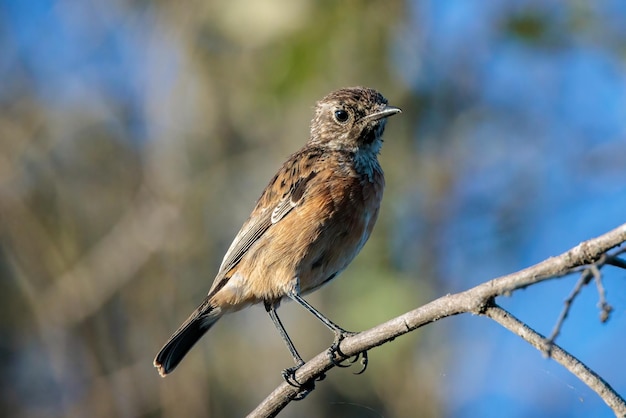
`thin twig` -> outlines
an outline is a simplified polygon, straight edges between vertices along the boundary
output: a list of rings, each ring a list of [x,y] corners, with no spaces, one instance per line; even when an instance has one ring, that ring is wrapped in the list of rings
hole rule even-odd
[[[555,341],[561,330],[563,324],[568,315],[571,308],[573,302],[580,292],[584,286],[588,284],[593,276],[592,272],[588,269],[585,269],[581,275],[574,288],[568,297],[564,302],[564,306],[558,319],[548,340],[548,344],[551,345]],[[550,348],[548,346],[547,355],[550,356]]]
[[[613,411],[619,417],[626,417],[626,403],[604,379],[572,355],[556,344],[545,339],[545,337],[535,331],[495,303],[484,310],[483,315],[492,319],[513,333],[519,336],[539,350],[545,353],[549,347],[551,354],[550,356],[598,394]]]
[[[613,309],[612,306],[607,303],[606,296],[606,292],[602,283],[602,276],[599,268],[593,266],[592,270],[594,277],[599,296],[598,306],[601,310],[600,317],[601,322],[603,323],[607,322]]]

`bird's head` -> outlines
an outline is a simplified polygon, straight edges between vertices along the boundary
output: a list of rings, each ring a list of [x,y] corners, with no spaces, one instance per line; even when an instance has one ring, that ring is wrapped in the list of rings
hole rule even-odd
[[[387,118],[401,112],[399,108],[388,105],[388,101],[377,91],[369,88],[358,87],[340,89],[332,92],[318,102],[315,109],[315,114],[311,124],[311,134],[310,143],[328,148],[355,152],[362,151],[377,153],[382,145],[382,138]]]

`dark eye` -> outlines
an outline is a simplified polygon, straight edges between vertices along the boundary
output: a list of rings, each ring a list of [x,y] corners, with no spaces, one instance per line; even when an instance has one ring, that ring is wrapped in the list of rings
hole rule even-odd
[[[334,112],[335,119],[339,122],[341,123],[345,123],[349,118],[349,113],[342,109],[339,109]]]

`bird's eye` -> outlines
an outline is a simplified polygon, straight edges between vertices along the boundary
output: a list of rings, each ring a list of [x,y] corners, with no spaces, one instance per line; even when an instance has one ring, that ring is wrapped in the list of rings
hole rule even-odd
[[[341,123],[345,123],[349,118],[349,116],[348,112],[342,109],[339,109],[334,112],[335,119],[339,122]]]

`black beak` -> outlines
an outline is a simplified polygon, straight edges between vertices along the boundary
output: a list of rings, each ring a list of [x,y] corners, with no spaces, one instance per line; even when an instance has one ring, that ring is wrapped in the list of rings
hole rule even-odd
[[[401,113],[401,109],[397,107],[386,105],[383,109],[377,112],[367,115],[360,120],[370,121],[374,121],[389,117],[399,113]]]

